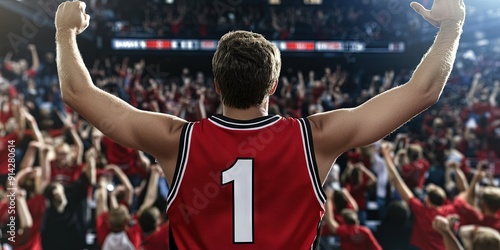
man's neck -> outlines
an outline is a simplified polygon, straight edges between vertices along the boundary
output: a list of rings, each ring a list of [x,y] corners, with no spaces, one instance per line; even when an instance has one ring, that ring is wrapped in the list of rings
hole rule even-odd
[[[258,106],[253,107],[246,109],[240,109],[229,107],[224,105],[223,108],[223,115],[230,118],[238,120],[249,120],[265,116],[269,115],[268,114],[268,100],[264,100],[262,104]]]

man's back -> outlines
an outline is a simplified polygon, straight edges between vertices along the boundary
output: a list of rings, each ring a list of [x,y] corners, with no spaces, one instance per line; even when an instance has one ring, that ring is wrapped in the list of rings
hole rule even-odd
[[[220,116],[215,116],[196,123],[191,123],[185,126],[181,140],[179,159],[169,200],[168,212],[176,245],[181,249],[231,249],[237,247],[259,249],[276,249],[293,246],[298,249],[310,248],[316,236],[317,227],[323,213],[324,195],[318,178],[307,119],[285,119],[278,116],[269,116],[249,121],[239,121]]]

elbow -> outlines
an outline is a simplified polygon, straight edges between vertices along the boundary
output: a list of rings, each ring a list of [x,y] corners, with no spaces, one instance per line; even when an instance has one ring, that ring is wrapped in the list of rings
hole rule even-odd
[[[77,95],[71,91],[69,90],[67,90],[61,89],[61,96],[64,103],[72,108],[73,108],[74,105],[77,99],[76,97]]]

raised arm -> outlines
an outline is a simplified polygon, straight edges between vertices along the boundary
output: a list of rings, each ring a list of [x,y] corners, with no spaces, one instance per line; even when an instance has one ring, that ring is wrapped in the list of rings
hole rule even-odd
[[[31,70],[36,71],[38,71],[40,64],[40,63],[36,47],[34,44],[29,44],[28,47],[29,51],[30,50],[32,58],[32,65]]]
[[[333,210],[334,205],[333,200],[333,196],[334,194],[332,190],[326,188],[325,192],[327,199],[325,203],[325,215],[324,213],[323,221],[329,230],[332,234],[336,234],[338,229],[339,225],[337,221],[335,221],[334,214],[334,208]]]
[[[400,195],[404,201],[408,202],[410,199],[414,197],[413,193],[411,191],[405,183],[399,174],[397,169],[396,168],[392,159],[392,155],[391,157],[389,147],[386,143],[382,149],[384,160],[385,158],[387,170],[390,183],[394,186],[396,190]]]
[[[498,94],[500,91],[500,82],[499,80],[495,80],[494,83],[494,87],[489,98],[489,101],[491,106],[496,107],[500,106],[500,103],[497,103],[497,98]]]
[[[139,209],[138,214],[140,214],[146,209],[152,206],[154,206],[153,205],[157,198],[158,190],[158,184],[159,178],[162,173],[161,169],[158,165],[154,165],[150,167],[151,171],[147,188],[146,193],[144,200]]]
[[[70,134],[74,144],[74,146],[73,150],[76,151],[75,158],[75,162],[78,166],[82,163],[84,147],[83,143],[76,129],[76,127],[73,123],[70,113],[66,114],[66,118],[61,112],[58,111],[57,114],[61,120],[64,124],[64,128],[69,131]]]
[[[128,178],[125,174],[118,166],[112,164],[105,166],[105,169],[113,172],[120,181],[124,188],[124,191],[126,199],[128,205],[132,205],[133,195],[133,187]]]
[[[450,74],[456,55],[465,15],[465,8],[463,0],[435,0],[431,11],[427,10],[421,5],[414,2],[410,5],[428,21],[439,28],[435,41],[416,69],[411,78],[406,84],[393,88],[376,96],[358,107],[350,109],[342,109],[318,114],[308,117],[311,122],[315,153],[321,177],[323,181],[333,161],[342,153],[351,148],[370,144],[384,137],[418,114],[437,102]]]
[[[176,162],[180,133],[185,121],[170,115],[140,111],[116,97],[101,90],[94,85],[84,63],[77,46],[76,36],[88,28],[90,16],[85,13],[85,3],[78,1],[71,2],[67,1],[59,5],[55,18],[57,61],[61,91],[64,102],[84,117],[88,121],[107,136],[125,146],[150,153],[164,166],[168,166],[165,172],[167,179],[171,180]]]
[[[441,234],[443,238],[443,242],[446,250],[462,250],[464,249],[461,245],[456,237],[452,231],[447,218],[438,215],[434,219],[432,223],[432,225],[433,229]]]

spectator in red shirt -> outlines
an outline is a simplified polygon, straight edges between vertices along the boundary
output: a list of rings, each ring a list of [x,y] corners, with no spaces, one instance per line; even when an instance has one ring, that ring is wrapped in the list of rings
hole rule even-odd
[[[446,250],[458,250],[462,249],[469,250],[495,250],[500,249],[500,233],[493,229],[487,227],[467,226],[461,226],[458,232],[462,241],[464,245],[462,248],[462,246],[453,232],[451,224],[447,218],[440,216],[436,216],[432,223],[433,228],[443,236],[443,242],[445,246]]]
[[[15,181],[20,183],[18,187],[16,183],[17,207],[15,216],[19,218],[19,230],[16,236],[16,240],[10,243],[14,250],[41,250],[42,248],[40,230],[45,210],[45,199],[42,193],[46,185],[40,168],[33,168],[29,167],[19,171]],[[26,185],[26,182],[30,182],[35,185]],[[23,186],[32,189],[28,190],[24,189]]]
[[[97,244],[104,249],[138,249],[141,242],[141,232],[140,228],[136,222],[130,218],[130,214],[127,206],[119,203],[119,201],[117,197],[125,192],[125,186],[121,185],[116,186],[111,192],[109,196],[109,209],[108,206],[108,192],[107,188],[110,183],[103,177],[99,182],[99,188],[96,192],[96,219]]]
[[[144,200],[138,212],[139,216],[138,220],[142,233],[141,237],[142,241],[141,246],[143,250],[169,249],[169,225],[168,221],[162,221],[162,217],[158,208],[153,206],[158,197],[158,185],[160,177],[163,173],[162,169],[156,164],[150,167],[151,172]]]
[[[345,187],[349,192],[352,196],[356,202],[358,206],[358,216],[361,226],[365,224],[367,213],[366,215],[367,204],[366,195],[370,187],[371,187],[377,183],[377,177],[369,170],[365,166],[362,162],[358,162],[354,164],[347,162],[347,168],[342,175],[342,179]]]
[[[462,225],[468,225],[470,224],[488,227],[492,228],[500,232],[500,218],[498,214],[500,213],[500,188],[490,186],[483,188],[481,193],[479,195],[479,199],[478,206],[480,210],[479,212],[474,206],[476,198],[476,185],[484,176],[484,171],[478,169],[469,186],[467,183],[463,175],[456,175],[460,178],[457,183],[463,183],[458,186],[464,186],[461,190],[465,190],[454,201],[455,209],[460,217],[460,221]]]
[[[139,224],[142,230],[142,241],[141,246],[143,250],[153,250],[160,249],[169,250],[169,221],[162,223],[161,216],[159,209],[155,207],[150,207],[143,211],[142,212],[139,217]]]
[[[357,250],[361,249],[372,250],[382,250],[382,249],[370,230],[366,227],[360,226],[356,211],[349,209],[344,209],[342,212],[342,216],[346,225],[340,225],[332,218],[334,218],[333,214],[328,215],[325,219],[328,227],[329,227],[331,232],[332,232],[340,237],[341,245],[341,250]],[[327,201],[325,209],[332,205],[332,203]]]
[[[427,193],[425,197],[425,205],[416,198],[408,187],[404,182],[395,167],[388,144],[383,145],[383,154],[387,164],[388,172],[390,181],[404,201],[408,204],[415,218],[414,225],[410,241],[411,245],[420,249],[431,249],[444,250],[442,236],[432,228],[432,222],[437,215],[446,216],[455,212],[452,205],[443,206],[446,199],[446,194],[441,188],[432,184],[427,187]]]
[[[82,141],[76,130],[75,126],[71,120],[70,114],[65,117],[60,113],[58,113],[59,117],[63,120],[64,126],[71,136],[73,142],[72,146],[65,142],[55,146],[55,159],[50,162],[51,176],[51,181],[58,181],[65,185],[77,181],[84,167],[82,163],[84,146]]]

